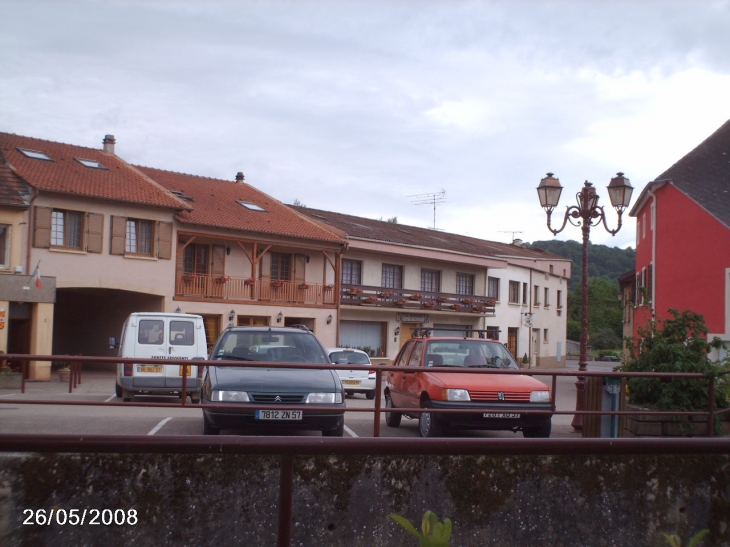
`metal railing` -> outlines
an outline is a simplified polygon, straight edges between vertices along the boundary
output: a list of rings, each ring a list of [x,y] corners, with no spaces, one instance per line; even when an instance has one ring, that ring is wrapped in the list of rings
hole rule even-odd
[[[291,542],[291,520],[293,503],[294,457],[302,455],[388,455],[411,456],[436,455],[577,455],[670,454],[730,454],[730,437],[713,438],[715,417],[730,411],[715,409],[715,378],[696,373],[630,373],[624,372],[512,370],[478,369],[460,369],[458,373],[487,374],[512,374],[536,376],[551,376],[551,414],[616,415],[636,415],[638,411],[557,411],[556,404],[557,378],[561,376],[614,377],[694,378],[700,381],[708,381],[709,407],[707,411],[681,412],[649,412],[679,416],[698,415],[707,417],[708,436],[696,438],[566,439],[450,438],[446,441],[439,439],[380,438],[380,415],[385,411],[382,406],[382,389],[377,390],[373,408],[346,408],[345,412],[372,412],[374,438],[268,437],[206,436],[174,436],[154,437],[138,435],[54,435],[0,434],[0,451],[12,452],[91,453],[194,453],[279,455],[280,460],[279,505],[277,547],[288,547]],[[179,403],[117,402],[0,399],[0,404],[102,405],[107,406],[219,408],[227,404],[188,404],[184,396]],[[198,361],[197,366],[259,367],[352,370],[371,370],[373,366],[215,361]],[[121,363],[160,364],[160,360],[105,357],[73,356],[68,388],[70,393],[83,382],[82,369],[85,363]],[[10,360],[23,362],[23,393],[25,389],[26,366],[29,361],[69,361],[68,356],[7,355],[0,358],[0,370]],[[293,410],[298,409],[321,410],[338,413],[343,411],[311,405],[256,405],[261,409]],[[382,373],[399,370],[403,367],[377,366],[377,386],[382,386]],[[435,413],[473,413],[473,410],[447,410],[430,408],[424,411]],[[430,367],[429,372],[455,372],[451,367]],[[187,367],[183,367],[182,394],[187,390]],[[170,359],[166,364],[190,364],[189,361]],[[419,414],[424,409],[408,409],[408,413]],[[545,415],[546,411],[520,411]]]

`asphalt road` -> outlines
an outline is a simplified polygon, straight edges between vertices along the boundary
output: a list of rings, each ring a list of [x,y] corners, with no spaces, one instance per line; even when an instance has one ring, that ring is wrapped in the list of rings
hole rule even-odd
[[[68,386],[57,381],[45,382],[27,382],[24,395],[18,390],[0,390],[0,433],[69,434],[98,435],[202,435],[202,410],[193,406],[142,407],[126,404],[114,395],[114,371],[96,369],[84,371],[82,383],[69,395]],[[347,412],[346,417],[345,437],[372,437],[374,431],[373,414],[369,412]],[[556,403],[558,411],[575,410],[575,377],[558,377]],[[380,436],[385,437],[418,437],[418,421],[404,418],[399,428],[388,428],[381,414]],[[554,415],[551,437],[581,437],[570,425],[573,415]],[[521,433],[503,432],[458,432],[459,437],[522,437]],[[363,394],[347,397],[347,408],[374,408],[374,401],[367,400]],[[178,404],[180,398],[166,397],[138,396],[133,401]],[[588,370],[612,370],[614,364],[591,362]],[[55,401],[63,404],[17,404],[29,400]],[[559,370],[577,370],[577,362],[568,362],[567,367]],[[319,435],[319,432],[292,432],[293,435]],[[72,404],[78,402],[103,403],[95,406]],[[536,376],[549,385],[551,380],[550,376]]]

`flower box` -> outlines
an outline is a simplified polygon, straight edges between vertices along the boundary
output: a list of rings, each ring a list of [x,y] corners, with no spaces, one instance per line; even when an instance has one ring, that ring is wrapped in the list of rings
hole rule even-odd
[[[438,303],[444,303],[448,301],[449,299],[450,298],[441,296],[436,299]]]
[[[431,300],[429,301],[423,302],[422,305],[425,308],[433,308],[435,305],[435,301]]]
[[[252,286],[255,285],[256,281],[255,279],[251,278],[244,280],[244,285],[248,286]]]
[[[368,303],[376,303],[378,299],[377,298],[376,296],[367,296],[362,299],[363,302]]]
[[[470,305],[474,303],[475,301],[472,299],[463,299],[462,298],[461,303],[465,305]]]
[[[327,291],[332,291],[334,289],[334,285],[330,284],[326,284],[328,285],[324,285],[324,290]]]
[[[215,283],[217,283],[222,284],[227,282],[230,280],[230,276],[224,275],[220,275],[222,276],[219,276],[214,279]]]
[[[457,303],[450,305],[451,310],[452,309],[457,310],[461,308],[462,306],[461,304]]]
[[[352,288],[346,290],[345,294],[352,296],[356,296],[363,292],[361,289],[356,288]]]
[[[270,284],[271,287],[277,289],[282,287],[284,283],[283,281],[272,281]]]
[[[311,286],[305,283],[302,283],[298,285],[298,289],[303,290],[309,289],[310,287]]]
[[[421,294],[419,293],[412,293],[408,298],[409,300],[414,301],[419,301],[423,298]]]
[[[393,297],[394,295],[395,294],[391,291],[381,291],[383,292],[379,292],[377,296],[380,298],[384,299],[388,299]]]
[[[400,299],[396,301],[395,300],[395,304],[399,306],[403,306],[408,302],[404,299]]]

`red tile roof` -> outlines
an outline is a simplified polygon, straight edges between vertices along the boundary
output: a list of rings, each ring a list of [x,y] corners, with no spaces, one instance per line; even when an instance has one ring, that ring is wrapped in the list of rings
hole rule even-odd
[[[188,209],[189,205],[176,197],[118,157],[100,150],[0,132],[0,152],[13,171],[31,186],[41,191],[52,192],[175,209]],[[20,152],[19,148],[43,152],[52,161],[30,158]],[[105,169],[86,167],[74,158],[93,160],[103,165]]]
[[[360,217],[298,206],[291,207],[321,223],[332,226],[346,233],[348,238],[368,240],[460,253],[476,256],[503,258],[526,258],[548,260],[570,260],[559,255],[535,248],[530,248],[519,245],[483,240],[462,235]]]
[[[30,189],[2,160],[2,156],[0,153],[0,205],[8,207],[29,208],[29,199]]]
[[[191,198],[192,209],[176,214],[177,221],[185,224],[214,227],[336,243],[345,244],[344,234],[335,228],[322,226],[303,215],[299,214],[272,197],[247,184],[167,171],[148,167],[135,167],[169,190],[179,192]],[[244,201],[260,206],[265,212],[249,210],[237,202]]]

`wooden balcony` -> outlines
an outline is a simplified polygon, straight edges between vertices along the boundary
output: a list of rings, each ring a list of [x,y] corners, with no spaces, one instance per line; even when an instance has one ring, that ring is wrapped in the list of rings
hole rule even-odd
[[[449,293],[417,291],[406,289],[390,289],[381,287],[357,285],[343,285],[341,291],[341,305],[347,305],[406,309],[410,310],[459,312],[495,316],[495,300],[482,296],[468,296]]]
[[[175,296],[193,299],[206,299],[235,302],[250,302],[254,301],[271,302],[282,302],[311,305],[335,305],[334,285],[307,282],[281,281],[266,279],[256,279],[236,277],[178,273],[176,277]]]

